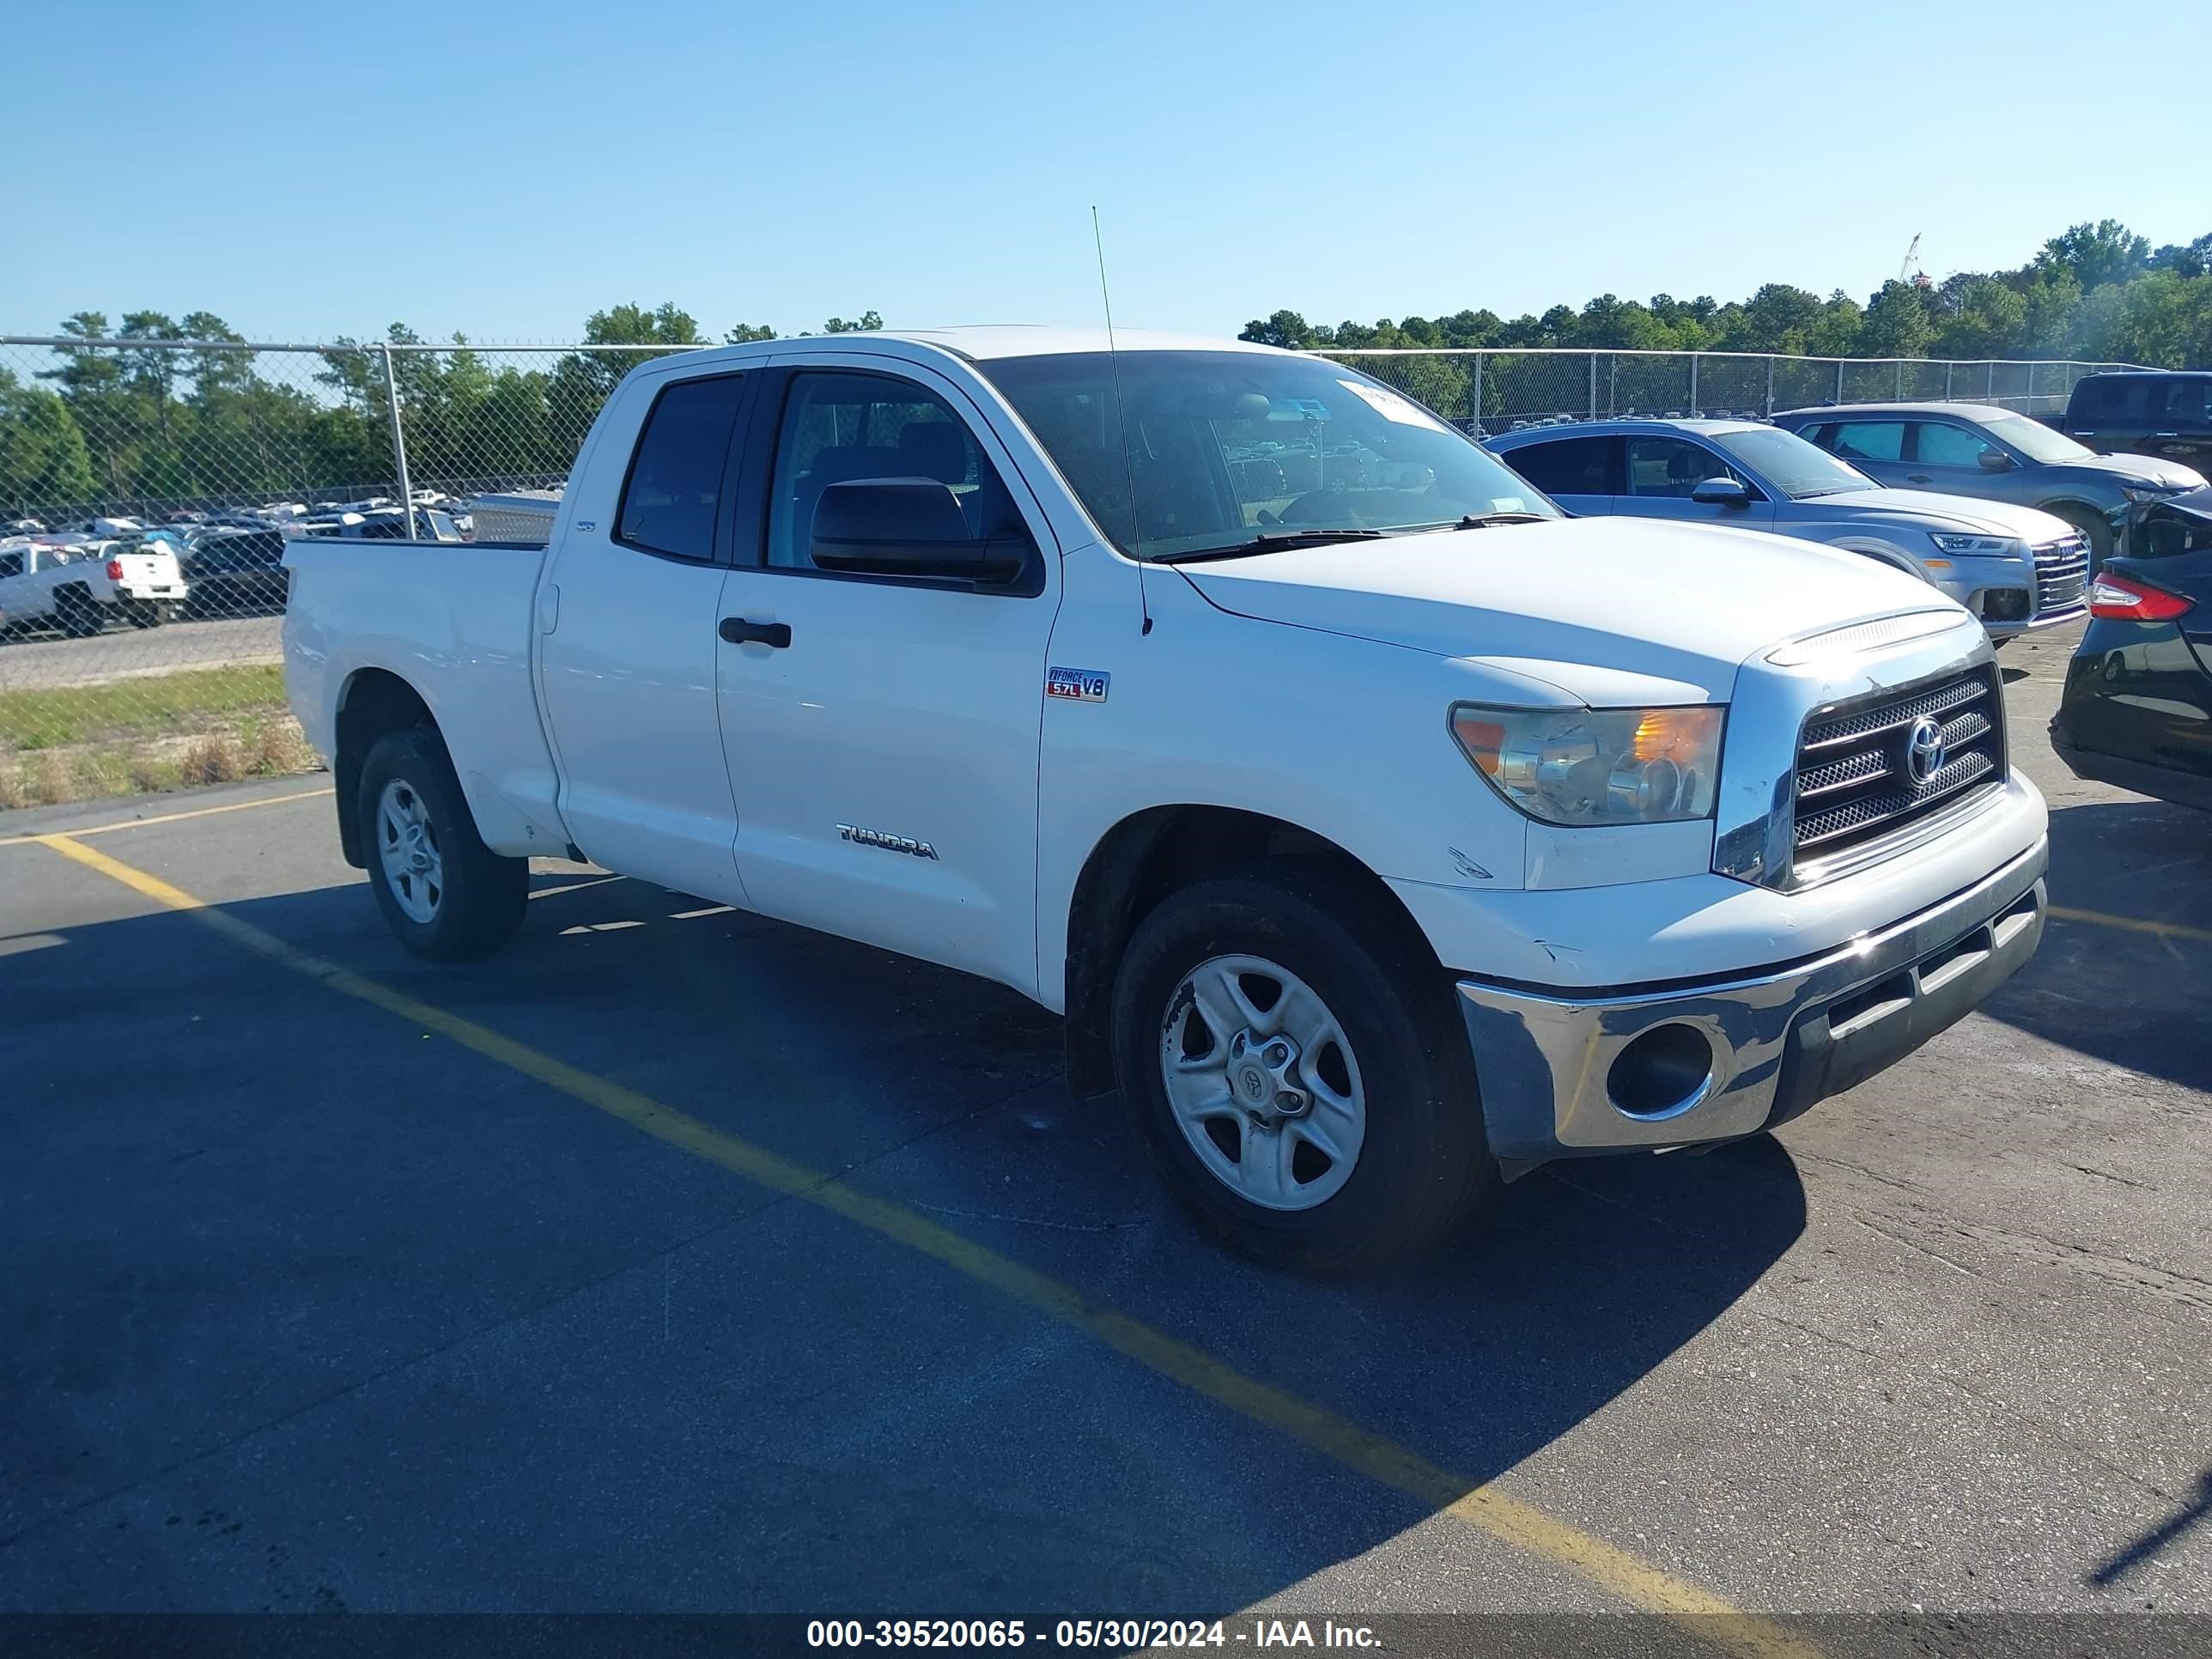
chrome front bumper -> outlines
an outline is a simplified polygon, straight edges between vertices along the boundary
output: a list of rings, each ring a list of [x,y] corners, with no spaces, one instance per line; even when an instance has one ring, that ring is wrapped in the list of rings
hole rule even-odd
[[[1774,1126],[1883,1069],[1964,1016],[2033,956],[2045,923],[2047,839],[1967,890],[1883,929],[1810,960],[1740,978],[1659,986],[1613,994],[1570,997],[1466,980],[1458,986],[1492,1152],[1502,1159],[1523,1162],[1633,1149],[1656,1150],[1740,1137]]]

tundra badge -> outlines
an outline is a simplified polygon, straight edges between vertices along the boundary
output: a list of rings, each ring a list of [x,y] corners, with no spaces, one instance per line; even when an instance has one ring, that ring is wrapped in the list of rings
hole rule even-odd
[[[929,842],[891,835],[876,830],[841,823],[836,826],[840,837],[847,842],[935,860],[939,855]]]

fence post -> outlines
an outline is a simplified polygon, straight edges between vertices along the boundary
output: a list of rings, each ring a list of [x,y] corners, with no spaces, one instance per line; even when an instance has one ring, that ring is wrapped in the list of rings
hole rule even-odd
[[[1474,353],[1472,380],[1474,428],[1474,435],[1479,442],[1483,436],[1483,382],[1484,353],[1479,350]]]
[[[1775,378],[1775,359],[1771,354],[1767,360],[1766,384],[1764,414],[1771,419],[1773,412]]]
[[[1596,351],[1591,351],[1589,360],[1589,404],[1590,418],[1594,420],[1597,417],[1597,373]]]
[[[1698,396],[1698,378],[1699,361],[1698,353],[1692,352],[1689,364],[1688,411],[1693,419],[1699,414]]]
[[[1904,360],[1901,358],[1895,361],[1895,398],[1901,402],[1904,396],[1904,380],[1903,368]]]
[[[2022,412],[2032,415],[2035,392],[2035,362],[2030,362],[2027,366],[2027,392]]]
[[[414,506],[392,355],[388,344],[380,347],[386,382],[388,410],[392,441],[404,509],[408,536],[410,540],[416,538]]]
[[[1994,359],[1985,365],[1985,389],[1984,402],[1993,401],[1994,391]]]
[[[1954,377],[1956,363],[1947,359],[1944,401],[1953,401]]]
[[[1845,360],[1839,357],[1837,361],[1835,396],[1833,401],[1837,405],[1844,403]]]

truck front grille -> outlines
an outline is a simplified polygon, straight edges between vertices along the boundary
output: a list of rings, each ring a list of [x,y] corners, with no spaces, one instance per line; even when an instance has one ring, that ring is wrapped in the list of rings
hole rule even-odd
[[[2075,612],[2082,609],[2088,574],[2089,548],[2086,539],[2077,532],[2033,548],[2036,594],[2035,614],[2039,620]]]
[[[1942,680],[1902,688],[1815,711],[1802,728],[1797,757],[1796,848],[1798,856],[1827,857],[1879,836],[1945,804],[2002,783],[2007,773],[2001,683],[1991,664]]]

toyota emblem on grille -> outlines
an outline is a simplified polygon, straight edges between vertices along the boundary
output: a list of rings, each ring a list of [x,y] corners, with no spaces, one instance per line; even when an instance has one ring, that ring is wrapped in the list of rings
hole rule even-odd
[[[1907,736],[1904,758],[1907,778],[1915,789],[1926,787],[1942,769],[1948,757],[1941,725],[1931,717],[1923,717],[1911,726]]]

